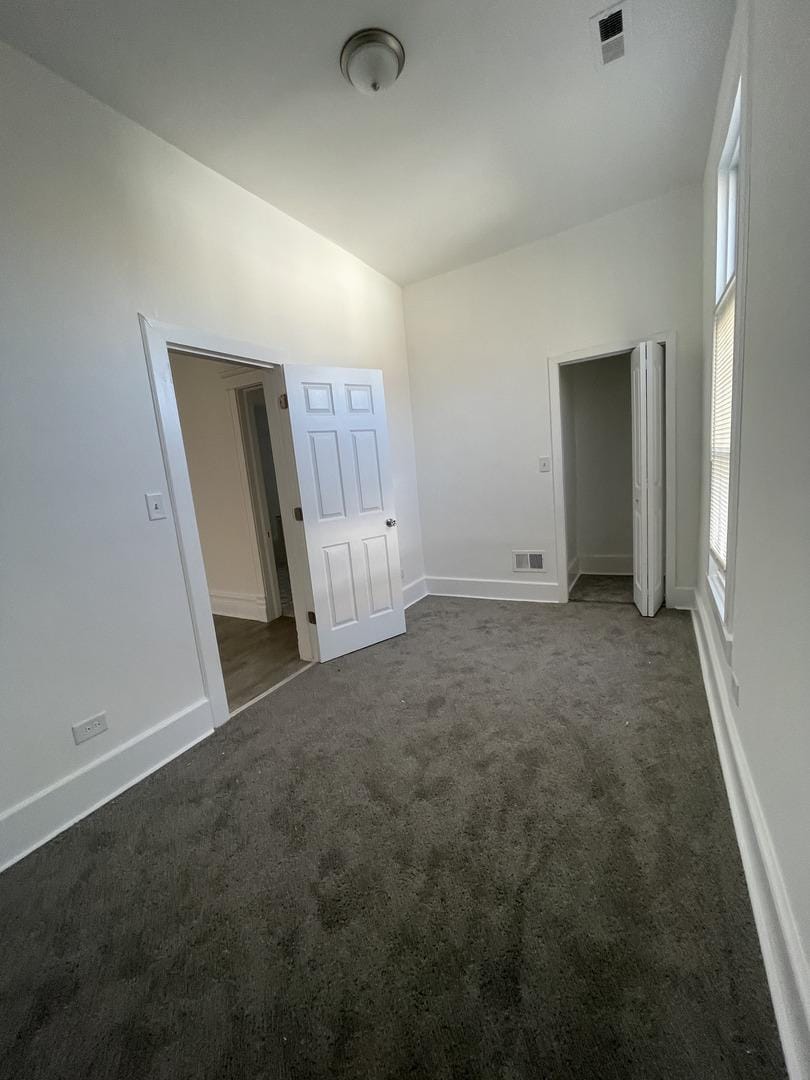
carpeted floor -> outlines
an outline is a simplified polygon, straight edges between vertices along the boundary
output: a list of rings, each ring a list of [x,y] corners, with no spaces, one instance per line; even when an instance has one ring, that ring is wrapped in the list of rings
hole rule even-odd
[[[592,602],[633,604],[633,578],[629,575],[608,575],[582,574],[577,579],[569,595],[569,600],[573,602]]]
[[[399,1080],[406,1077],[428,1080],[773,1080],[785,1074],[752,918],[716,756],[689,615],[669,610],[642,620],[633,608],[606,604],[540,605],[429,597],[408,611],[408,635],[308,672],[243,713],[214,736],[0,876],[0,1076],[17,1080],[277,1080]]]

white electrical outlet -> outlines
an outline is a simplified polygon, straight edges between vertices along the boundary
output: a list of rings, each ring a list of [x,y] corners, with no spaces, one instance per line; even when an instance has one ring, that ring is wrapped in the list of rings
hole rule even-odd
[[[539,460],[539,471],[542,473],[547,473],[551,472],[551,458],[547,457],[540,457]]]
[[[106,718],[106,713],[103,712],[81,722],[72,725],[72,730],[74,741],[78,745],[108,730],[108,726]]]

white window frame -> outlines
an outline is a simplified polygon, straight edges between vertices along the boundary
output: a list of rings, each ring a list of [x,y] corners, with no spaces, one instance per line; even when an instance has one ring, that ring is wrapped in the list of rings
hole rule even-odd
[[[737,513],[739,487],[740,420],[742,389],[742,363],[747,240],[747,207],[746,140],[743,119],[743,88],[741,79],[738,84],[726,137],[717,167],[717,216],[715,280],[713,323],[722,300],[733,280],[735,293],[735,317],[732,383],[731,446],[730,453],[726,567],[722,567],[708,545],[707,581],[729,654],[732,640],[733,593],[736,556]],[[709,483],[711,479],[711,425],[709,435]]]

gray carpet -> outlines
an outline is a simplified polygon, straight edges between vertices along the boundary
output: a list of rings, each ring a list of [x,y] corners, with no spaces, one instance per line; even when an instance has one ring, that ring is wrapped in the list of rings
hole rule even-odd
[[[573,602],[592,602],[633,604],[633,577],[628,575],[609,575],[581,574],[569,594],[569,600]]]
[[[688,614],[668,610],[647,621],[620,604],[555,606],[430,598],[410,610],[408,635],[303,674],[200,745],[0,877],[0,1077],[17,1079],[272,1080],[276,1078],[619,1080],[771,1080],[785,1075],[759,950],[719,770]]]

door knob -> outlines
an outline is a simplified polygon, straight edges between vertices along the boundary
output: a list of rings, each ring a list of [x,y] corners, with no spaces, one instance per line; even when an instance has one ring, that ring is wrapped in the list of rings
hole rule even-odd
[[[397,523],[396,519],[392,518],[388,518],[385,522],[388,528],[396,527]]]

